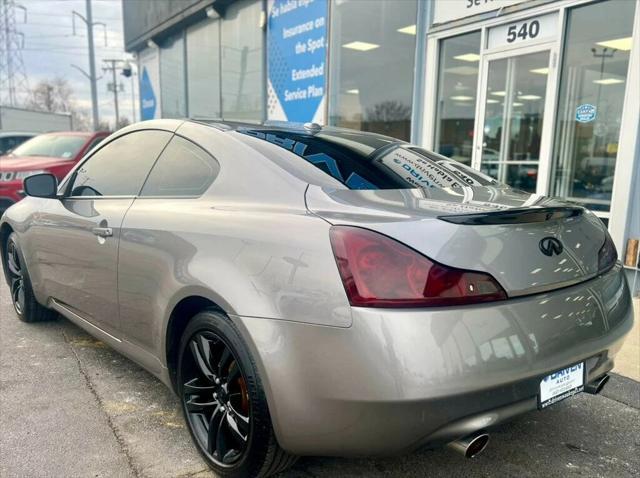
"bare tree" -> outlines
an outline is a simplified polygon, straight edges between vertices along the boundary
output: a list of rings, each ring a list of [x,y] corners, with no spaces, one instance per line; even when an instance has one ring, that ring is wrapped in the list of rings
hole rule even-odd
[[[31,91],[31,95],[26,104],[27,108],[39,111],[53,112],[58,113],[70,113],[72,117],[72,121],[74,129],[79,130],[90,130],[90,125],[89,120],[85,111],[78,107],[74,97],[73,89],[67,80],[61,77],[55,77],[51,79],[41,80]]]
[[[101,119],[98,124],[97,131],[110,131],[111,129],[109,122],[103,119]]]
[[[126,117],[121,117],[123,118],[120,118],[116,126],[115,130],[117,130],[125,127],[131,124],[130,120]]]
[[[66,79],[59,77],[54,77],[53,79],[41,80],[31,91],[31,98],[27,101],[27,106],[36,110],[51,112],[71,112],[74,105],[73,90]]]
[[[367,109],[367,114],[366,119],[369,121],[379,121],[386,122],[408,120],[411,116],[411,107],[401,102],[393,100],[389,100],[376,104],[372,107]]]

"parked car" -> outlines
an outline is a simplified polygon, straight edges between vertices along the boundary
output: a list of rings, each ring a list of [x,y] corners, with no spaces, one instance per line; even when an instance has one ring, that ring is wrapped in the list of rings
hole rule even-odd
[[[11,151],[8,155],[0,156],[0,214],[14,203],[19,201],[24,197],[23,188],[23,179],[32,174],[47,172],[52,174],[60,181],[70,171],[85,154],[111,133],[105,132],[56,132],[38,135],[26,141]]]
[[[33,175],[24,180],[27,199],[8,208],[0,222],[0,241],[4,271],[18,319],[29,322],[51,319],[57,312],[149,370],[179,395],[185,419],[198,450],[217,473],[227,477],[267,476],[289,467],[298,455],[354,456],[399,453],[447,443],[470,458],[484,449],[491,427],[528,411],[542,410],[579,392],[599,393],[633,320],[629,289],[610,236],[601,221],[583,207],[514,190],[469,167],[404,142],[375,134],[319,126],[247,125],[157,119],[121,129],[88,155],[60,185],[52,174]]]
[[[0,156],[4,155],[29,139],[30,139],[37,135],[37,133],[24,132],[20,132],[0,131]]]

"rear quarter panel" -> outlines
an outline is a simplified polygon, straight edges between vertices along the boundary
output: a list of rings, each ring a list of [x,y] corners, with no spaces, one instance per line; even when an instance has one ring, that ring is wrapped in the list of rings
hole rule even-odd
[[[164,359],[166,330],[172,309],[182,298],[194,295],[207,297],[232,316],[268,317],[274,319],[344,327],[351,325],[351,312],[337,269],[329,241],[329,224],[306,210],[304,202],[305,183],[287,174],[251,149],[232,139],[226,134],[201,125],[187,123],[189,131],[179,130],[212,153],[220,163],[220,172],[209,191],[199,198],[137,198],[127,214],[123,224],[119,255],[118,285],[122,328],[126,339]]]

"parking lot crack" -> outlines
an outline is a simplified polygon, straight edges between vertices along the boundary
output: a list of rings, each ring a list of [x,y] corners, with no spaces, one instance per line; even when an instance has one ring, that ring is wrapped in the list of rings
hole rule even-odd
[[[83,364],[70,339],[65,331],[61,330],[64,340],[72,352],[80,373],[84,379],[87,387],[94,398],[99,408],[105,416],[108,425],[121,451],[125,457],[128,466],[133,477],[139,478],[141,475],[135,464],[124,439],[120,433],[108,412],[107,412],[102,399],[98,393],[95,386]]]

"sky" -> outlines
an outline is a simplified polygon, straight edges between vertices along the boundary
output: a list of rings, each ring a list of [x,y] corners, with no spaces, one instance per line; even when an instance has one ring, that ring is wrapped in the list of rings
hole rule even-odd
[[[15,2],[27,8],[27,17],[24,23],[21,11],[16,11],[16,29],[24,34],[23,60],[30,87],[34,87],[41,80],[59,76],[67,79],[73,89],[77,105],[91,117],[91,103],[90,82],[81,72],[70,65],[74,64],[88,72],[89,62],[86,24],[76,17],[76,35],[73,34],[72,12],[75,11],[86,17],[86,0],[18,0]],[[108,121],[112,126],[115,120],[113,93],[107,90],[107,83],[112,80],[110,71],[104,74],[102,70],[103,60],[107,58],[119,59],[132,58],[124,50],[121,0],[92,0],[93,21],[106,23],[106,46],[103,26],[94,26],[94,40],[96,56],[96,74],[103,77],[98,81],[98,98],[100,119]],[[118,75],[118,82],[124,83],[124,92],[119,94],[120,117],[127,117],[131,122],[132,110],[131,79]]]

